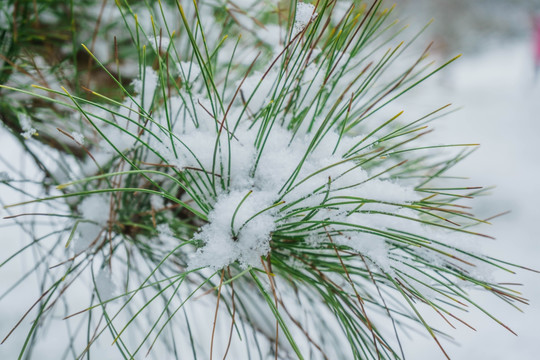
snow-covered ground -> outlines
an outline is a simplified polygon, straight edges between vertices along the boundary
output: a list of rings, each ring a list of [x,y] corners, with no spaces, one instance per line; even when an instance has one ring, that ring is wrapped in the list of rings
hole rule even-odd
[[[501,45],[473,56],[465,56],[445,72],[444,76],[432,80],[407,100],[407,108],[418,113],[448,102],[464,107],[460,111],[438,121],[434,136],[446,143],[482,143],[480,149],[457,168],[456,172],[470,176],[474,185],[497,185],[490,196],[482,199],[479,212],[487,216],[508,210],[512,213],[494,221],[494,225],[482,230],[496,237],[497,241],[486,240],[485,249],[493,256],[534,268],[540,269],[540,250],[539,227],[540,179],[540,79],[534,84],[531,55],[528,43],[524,42]],[[481,313],[473,312],[464,316],[477,332],[459,325],[455,331],[433,316],[432,320],[454,337],[459,346],[446,342],[446,348],[452,359],[532,359],[537,359],[540,353],[540,275],[523,271],[516,276],[510,276],[502,272],[496,274],[501,281],[524,283],[524,295],[532,304],[523,308],[525,312],[521,313],[501,301],[494,301],[493,297],[479,292],[475,294],[478,303],[494,314],[517,333],[516,337]],[[4,336],[25,309],[33,303],[36,291],[30,290],[34,284],[31,279],[19,291],[0,301],[0,338]],[[431,339],[416,336],[404,342],[407,359],[444,359],[443,355]],[[3,219],[0,224],[2,253],[1,259],[19,246],[21,235],[14,226],[9,226]],[[19,331],[19,335],[0,346],[0,359],[15,359],[24,331]],[[21,272],[23,266],[19,263],[0,271],[0,293],[10,282],[6,280]],[[3,187],[1,197],[6,202],[18,200]],[[11,146],[5,135],[0,134],[0,142],[4,151]],[[39,358],[47,359],[45,351]],[[30,319],[24,321],[27,328]]]

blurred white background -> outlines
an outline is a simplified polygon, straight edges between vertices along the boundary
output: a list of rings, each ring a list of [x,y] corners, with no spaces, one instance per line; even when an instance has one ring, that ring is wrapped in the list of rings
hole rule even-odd
[[[472,54],[467,54],[450,67],[444,75],[432,81],[415,95],[414,101],[419,108],[428,108],[445,100],[463,108],[433,125],[436,130],[433,135],[445,143],[481,143],[480,148],[470,157],[457,167],[455,173],[470,176],[472,186],[495,186],[490,195],[479,200],[477,212],[486,217],[510,210],[508,214],[492,221],[493,225],[484,227],[483,231],[497,238],[496,241],[485,240],[483,248],[488,253],[495,257],[540,270],[540,233],[537,222],[540,218],[540,81],[534,81],[534,77],[531,44],[526,40],[507,42]],[[516,337],[480,312],[464,315],[477,330],[477,333],[461,325],[455,331],[439,320],[440,328],[449,331],[459,345],[447,345],[447,350],[453,359],[487,359],[491,360],[522,359],[537,359],[540,353],[540,274],[520,270],[516,277],[501,271],[494,275],[501,281],[524,283],[523,295],[530,300],[531,305],[522,307],[525,313],[521,313],[493,297],[482,293],[475,294],[479,304],[486,308],[517,333]],[[421,341],[416,339],[406,347],[411,359],[444,359],[432,338]]]
[[[408,20],[414,23],[423,18],[435,17],[435,21],[427,35],[440,44],[433,49],[440,58],[449,58],[461,52],[464,56],[422,87],[419,91],[403,100],[408,109],[426,111],[447,101],[462,109],[434,124],[435,131],[432,135],[442,143],[481,143],[480,149],[456,168],[454,172],[471,177],[471,186],[496,186],[491,195],[480,200],[476,213],[486,217],[510,210],[509,214],[493,220],[493,225],[484,227],[483,231],[498,239],[484,243],[484,251],[495,257],[540,270],[540,231],[537,223],[540,219],[540,78],[539,58],[534,57],[539,50],[540,33],[535,33],[534,22],[540,20],[540,0],[503,1],[435,1],[411,0],[405,2],[404,11],[415,15]],[[455,344],[445,342],[445,349],[453,359],[482,359],[496,360],[519,359],[540,359],[540,274],[519,270],[516,277],[501,271],[495,274],[500,281],[523,283],[523,296],[530,300],[530,306],[521,306],[523,313],[487,294],[479,292],[474,294],[479,303],[519,335],[515,336],[480,312],[465,315],[469,323],[476,328],[476,332],[462,325],[453,330],[436,315],[429,318],[455,339]],[[408,342],[405,353],[409,359],[428,360],[445,358],[432,339],[427,337]]]

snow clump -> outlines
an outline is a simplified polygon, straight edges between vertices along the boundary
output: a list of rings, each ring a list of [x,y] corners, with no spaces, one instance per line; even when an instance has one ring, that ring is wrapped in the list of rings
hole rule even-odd
[[[293,37],[295,36],[305,29],[305,27],[309,24],[312,19],[316,18],[317,14],[314,10],[315,10],[315,5],[302,2],[298,2],[297,4],[295,18],[293,33]]]
[[[258,132],[256,128],[249,129],[248,124],[240,124],[235,133],[236,140],[231,141],[232,154],[222,154],[223,164],[230,164],[229,187],[219,192],[208,215],[208,221],[194,237],[204,244],[191,257],[190,268],[209,267],[218,270],[236,261],[243,267],[260,265],[260,257],[268,254],[273,232],[278,231],[286,236],[288,229],[297,235],[309,237],[311,243],[316,244],[329,240],[326,234],[313,234],[308,230],[299,229],[293,224],[297,221],[296,217],[312,211],[311,220],[332,223],[351,223],[383,228],[403,226],[407,230],[410,222],[403,219],[365,213],[351,213],[358,204],[340,205],[338,210],[327,204],[329,195],[333,198],[352,196],[370,200],[364,204],[365,212],[374,211],[393,210],[391,206],[382,203],[410,203],[420,199],[414,190],[386,180],[370,179],[370,174],[352,161],[343,161],[345,152],[364,136],[339,138],[337,133],[327,133],[325,140],[314,150],[310,149],[310,137],[306,134],[293,136],[292,132],[277,125],[267,134],[265,146],[261,152],[252,145],[256,140]],[[334,237],[335,242],[366,253],[372,261],[378,262],[380,267],[389,269],[388,256],[389,247],[381,236],[354,234]],[[182,161],[184,166],[200,166],[204,169],[211,169],[214,147],[195,144],[211,144],[215,142],[215,134],[193,130],[183,141],[193,142],[197,156],[185,155]],[[289,181],[296,174],[296,182]],[[332,154],[338,140],[337,150]],[[328,229],[333,229],[334,225],[329,225]]]
[[[31,120],[29,116],[25,114],[19,114],[19,119],[20,125],[23,131],[25,131],[20,134],[26,139],[30,139],[32,136],[37,135],[37,131],[36,129],[32,127]]]

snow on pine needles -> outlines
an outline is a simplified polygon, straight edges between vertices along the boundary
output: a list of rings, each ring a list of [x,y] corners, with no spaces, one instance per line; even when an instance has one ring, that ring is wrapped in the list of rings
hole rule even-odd
[[[122,59],[106,62],[85,45],[83,49],[100,74],[106,74],[117,93],[113,96],[85,88],[38,89],[54,94],[54,106],[65,106],[65,130],[57,129],[77,145],[78,155],[58,150],[56,168],[48,173],[55,178],[58,194],[36,201],[71,214],[62,224],[69,240],[55,249],[59,258],[70,258],[53,269],[69,264],[82,274],[93,270],[92,264],[102,264],[97,275],[92,273],[97,295],[85,316],[100,310],[106,320],[96,328],[110,329],[120,353],[132,358],[145,346],[150,353],[158,339],[168,355],[181,344],[205,357],[217,349],[226,354],[234,337],[233,352],[244,346],[242,358],[255,349],[282,357],[345,358],[401,358],[400,339],[394,325],[416,323],[439,343],[436,333],[423,319],[419,311],[432,308],[447,320],[454,308],[479,307],[464,290],[468,285],[482,288],[507,301],[524,301],[516,292],[490,278],[491,268],[510,268],[509,264],[483,256],[477,244],[487,237],[470,227],[486,222],[474,217],[467,201],[483,191],[447,174],[453,166],[468,155],[473,144],[434,145],[429,142],[430,124],[448,109],[446,105],[421,118],[411,118],[405,110],[393,114],[387,105],[454,60],[436,66],[426,60],[427,50],[414,55],[414,47],[395,40],[405,28],[394,29],[393,13],[378,0],[364,6],[335,1],[299,2],[285,9],[270,2],[240,1],[224,5],[201,1],[197,6],[163,1],[151,6],[117,4],[110,17],[123,20],[128,29],[113,39],[139,63],[124,62],[126,78],[122,78]],[[217,304],[208,346],[192,341],[193,331],[202,331],[190,310],[202,306],[210,293]],[[232,327],[217,325],[218,313],[254,334],[252,339],[235,333]],[[77,280],[71,266],[59,278]],[[333,328],[327,335],[312,324],[327,324]],[[148,329],[145,335],[130,331],[130,327]],[[190,334],[179,339],[174,331]],[[174,314],[183,308],[184,319]],[[161,335],[167,327],[173,336]],[[29,122],[21,121],[26,133]],[[148,307],[147,317],[139,316]]]

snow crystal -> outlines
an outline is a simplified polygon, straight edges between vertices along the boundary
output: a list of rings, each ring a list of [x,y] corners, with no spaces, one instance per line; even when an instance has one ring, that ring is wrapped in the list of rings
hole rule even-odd
[[[29,116],[23,113],[19,114],[19,120],[21,127],[24,132],[20,133],[25,139],[29,139],[33,136],[38,134],[36,129],[32,127],[31,120]]]
[[[310,4],[302,2],[298,2],[296,9],[295,20],[293,32],[293,37],[299,33],[304,30],[304,29],[310,22],[313,19],[318,15],[315,11],[314,13],[315,7],[313,4]]]

